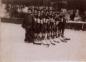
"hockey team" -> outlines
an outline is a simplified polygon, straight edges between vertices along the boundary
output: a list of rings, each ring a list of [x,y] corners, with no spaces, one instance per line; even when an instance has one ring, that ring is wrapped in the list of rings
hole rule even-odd
[[[66,24],[66,21],[65,14],[57,13],[59,12],[50,11],[46,10],[48,11],[44,10],[38,10],[34,13],[32,13],[32,10],[28,10],[28,13],[24,13],[22,14],[23,16],[23,20],[24,18],[22,25],[22,26],[25,30],[25,40],[24,41],[26,42],[35,44],[36,42],[37,41],[42,42],[43,39],[44,41],[52,39],[61,37],[64,38],[64,32]],[[54,40],[51,42],[50,40],[50,42],[54,44],[53,42],[57,42],[58,41]]]

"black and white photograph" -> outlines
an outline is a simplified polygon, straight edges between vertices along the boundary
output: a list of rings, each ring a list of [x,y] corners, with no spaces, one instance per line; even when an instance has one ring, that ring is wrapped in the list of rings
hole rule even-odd
[[[86,62],[86,0],[0,0],[0,62]]]

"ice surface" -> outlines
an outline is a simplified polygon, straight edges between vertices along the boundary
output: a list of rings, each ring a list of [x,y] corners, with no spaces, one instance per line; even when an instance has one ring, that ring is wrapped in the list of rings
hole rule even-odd
[[[57,61],[55,62],[60,61],[78,61],[82,60],[85,61],[86,59],[86,31],[82,31],[66,30],[65,32],[65,36],[69,38],[71,38],[71,40],[70,40],[66,43],[60,41],[60,43],[56,43],[55,47],[54,45],[50,45],[50,47],[47,47],[43,45],[36,45],[25,43],[24,40],[25,31],[24,30],[21,26],[21,25],[6,23],[0,23],[1,25],[1,30],[0,28],[1,32],[0,30],[1,34],[1,39],[0,43],[1,41],[0,47],[1,45],[1,60],[3,61],[0,61],[1,62],[35,62],[33,61],[39,62],[41,61],[46,62]]]

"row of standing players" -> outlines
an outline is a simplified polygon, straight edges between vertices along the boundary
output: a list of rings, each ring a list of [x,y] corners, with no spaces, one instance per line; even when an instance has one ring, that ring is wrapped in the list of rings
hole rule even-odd
[[[34,18],[31,14],[27,14],[24,18],[23,24],[22,24],[25,29],[26,33],[25,36],[25,41],[32,42],[34,42],[36,40],[40,40],[40,41],[45,39],[56,38],[60,36],[64,36],[64,31],[66,23],[66,21],[65,16],[63,16],[55,17],[51,15],[46,16],[42,15],[44,16],[36,15],[34,15]]]

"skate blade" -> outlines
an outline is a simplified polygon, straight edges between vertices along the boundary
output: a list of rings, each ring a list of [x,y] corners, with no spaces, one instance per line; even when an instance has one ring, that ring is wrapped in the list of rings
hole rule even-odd
[[[38,45],[43,45],[40,43],[32,43]]]
[[[70,40],[70,38],[65,38],[65,40]]]
[[[51,43],[53,45],[57,45],[55,43]]]
[[[55,43],[61,43],[58,41],[54,40]]]
[[[42,45],[44,45],[48,47],[50,46],[50,44],[46,44],[42,43]]]
[[[50,44],[55,45],[57,44],[53,43],[55,41],[53,39],[53,42],[50,40]]]
[[[65,40],[61,40],[61,42],[63,42],[67,43],[67,41]]]

